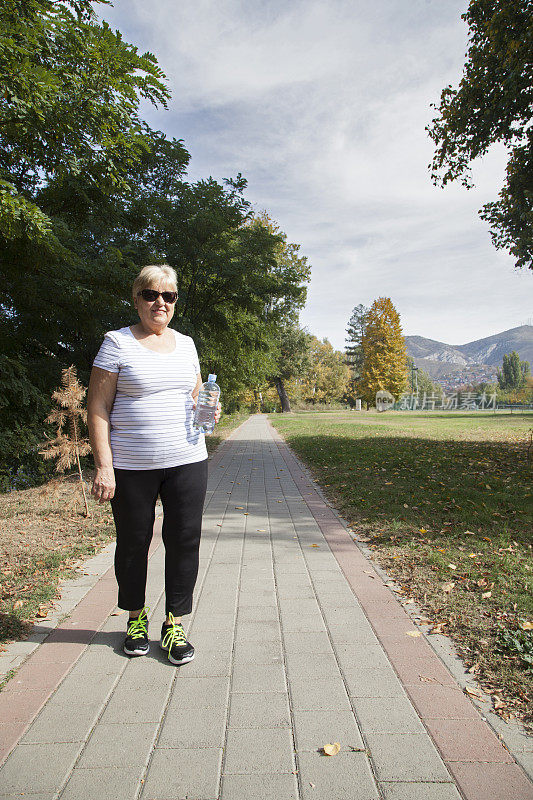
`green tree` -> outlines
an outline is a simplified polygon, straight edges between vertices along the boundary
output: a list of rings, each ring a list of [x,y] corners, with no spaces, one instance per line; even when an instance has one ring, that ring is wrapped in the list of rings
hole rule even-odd
[[[346,329],[347,334],[345,351],[346,353],[346,360],[352,372],[352,377],[355,381],[360,377],[364,358],[362,343],[365,327],[365,322],[369,309],[361,303],[354,308]]]
[[[0,179],[0,232],[7,239],[23,235],[41,238],[50,232],[51,224],[35,201],[35,193],[53,177],[82,174],[101,187],[126,186],[129,169],[147,147],[138,109],[141,99],[165,105],[169,94],[154,56],[149,53],[141,55],[106,24],[98,22],[90,0],[4,0],[0,8]]]
[[[276,327],[275,336],[278,349],[274,364],[274,370],[270,377],[271,383],[276,387],[281,405],[282,412],[291,412],[289,395],[286,386],[287,382],[296,380],[303,381],[311,365],[310,340],[309,334],[299,326],[296,320],[286,319]]]
[[[460,180],[468,188],[472,186],[470,167],[473,160],[484,155],[493,143],[502,142],[509,153],[505,182],[497,201],[486,204],[479,214],[490,224],[493,243],[498,248],[508,249],[515,259],[518,267],[533,269],[533,131],[531,125],[531,111],[533,104],[533,0],[470,0],[467,12],[462,17],[469,25],[469,44],[463,75],[458,87],[448,86],[442,91],[438,114],[427,131],[437,146],[431,167],[433,180],[444,186],[451,181]]]
[[[368,404],[373,403],[377,390],[388,390],[396,399],[407,387],[407,357],[405,343],[401,328],[399,315],[390,299],[383,297],[374,301],[367,315],[362,343],[364,358],[359,388],[362,397]]]
[[[525,385],[526,379],[530,373],[530,366],[529,362],[520,360],[519,355],[516,351],[512,352],[503,356],[502,370],[497,373],[498,384],[500,389],[507,390],[520,389]]]
[[[350,370],[347,364],[343,353],[335,350],[326,337],[321,341],[313,335],[310,339],[310,369],[305,377],[306,391],[306,399],[313,403],[329,403],[342,400],[347,390],[350,379]]]

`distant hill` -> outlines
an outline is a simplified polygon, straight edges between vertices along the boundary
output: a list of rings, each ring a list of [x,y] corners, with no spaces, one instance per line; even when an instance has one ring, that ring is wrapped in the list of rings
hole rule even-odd
[[[408,354],[414,359],[416,365],[425,371],[433,378],[439,380],[446,376],[454,376],[456,383],[463,379],[468,383],[475,377],[495,375],[496,369],[502,367],[503,355],[516,350],[522,361],[527,361],[533,366],[533,325],[523,325],[492,336],[462,345],[451,345],[418,336],[409,336],[405,337]]]

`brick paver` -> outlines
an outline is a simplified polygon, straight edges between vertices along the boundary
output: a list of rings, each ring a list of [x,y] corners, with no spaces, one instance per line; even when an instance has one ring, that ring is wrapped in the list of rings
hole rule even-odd
[[[475,709],[425,639],[406,635],[417,629],[266,419],[258,414],[241,426],[211,461],[195,608],[188,627],[198,655],[180,670],[171,666],[156,644],[165,607],[162,596],[163,550],[155,544],[148,571],[152,650],[147,657],[129,660],[121,653],[125,616],[110,616],[116,598],[112,572],[108,571],[61,625],[36,649],[0,696],[5,761],[0,769],[0,799],[25,797],[70,800],[95,796],[102,800],[253,800],[343,800],[533,800],[533,785]],[[329,758],[320,751],[325,743],[339,741],[340,754]]]

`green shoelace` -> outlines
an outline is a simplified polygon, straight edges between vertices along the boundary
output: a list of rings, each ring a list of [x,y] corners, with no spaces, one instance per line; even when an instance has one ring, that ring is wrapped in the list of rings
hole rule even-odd
[[[147,623],[148,625],[147,614],[150,608],[143,608],[138,618],[129,620],[127,630],[127,635],[133,639],[142,638],[147,635]]]
[[[177,623],[171,613],[169,613],[170,624],[162,640],[162,645],[163,649],[168,650],[169,658],[172,649],[174,645],[181,646],[185,645],[187,642],[181,623]]]

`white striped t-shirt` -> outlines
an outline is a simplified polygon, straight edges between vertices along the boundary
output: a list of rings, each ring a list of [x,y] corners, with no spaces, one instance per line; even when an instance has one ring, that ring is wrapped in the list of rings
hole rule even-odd
[[[176,342],[175,350],[169,353],[159,353],[148,349],[135,338],[129,327],[106,333],[101,347],[93,363],[98,368],[118,374],[116,395],[110,417],[111,429],[110,436],[114,467],[141,470],[165,468],[202,461],[208,457],[203,433],[193,428],[193,401],[191,392],[195,387],[200,368],[196,349],[192,338],[173,331]]]

